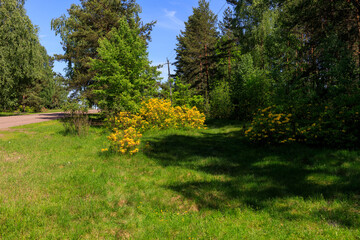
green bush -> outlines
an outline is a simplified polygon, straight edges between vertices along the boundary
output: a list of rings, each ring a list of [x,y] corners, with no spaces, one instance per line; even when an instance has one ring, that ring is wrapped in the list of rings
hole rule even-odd
[[[229,87],[227,83],[223,82],[212,90],[210,94],[210,114],[212,118],[223,119],[225,119],[230,118],[233,113],[234,107],[234,106],[231,100],[230,91]]]
[[[330,106],[316,106],[312,107],[311,104],[308,108],[307,115],[301,119],[298,119],[298,137],[300,141],[305,141],[311,144],[318,145],[352,147],[359,141],[360,128],[359,119],[360,115],[359,114],[360,110],[359,106],[350,108],[345,106],[338,107]],[[318,111],[310,111],[310,109],[318,109]]]
[[[263,108],[267,106],[271,105],[271,100],[273,88],[273,80],[269,76],[266,71],[255,66],[255,65],[250,54],[242,55],[240,60],[235,68],[235,78],[231,80],[230,86],[231,88],[231,95],[232,101],[236,108],[236,117],[240,119],[250,120],[252,116],[257,110],[259,108]]]
[[[262,143],[276,143],[301,142],[313,145],[340,147],[356,147],[359,142],[360,130],[360,105],[348,106],[333,105],[307,104],[309,105],[283,107],[285,106],[270,107],[263,109],[259,109],[255,114],[250,126],[245,132],[245,136],[253,142]]]
[[[173,98],[173,105],[178,106],[185,106],[189,108],[195,107],[201,112],[205,112],[205,101],[202,95],[195,95],[193,91],[190,87],[192,85],[188,84],[184,84],[180,82],[182,81],[177,80],[175,90],[174,89],[172,100]]]
[[[282,143],[295,142],[296,138],[295,132],[293,127],[294,123],[292,118],[293,114],[278,113],[276,108],[274,106],[263,109],[258,109],[257,113],[254,114],[254,117],[250,127],[245,131],[245,135],[250,141],[260,143],[266,143],[270,144],[277,143]]]
[[[90,126],[90,122],[88,116],[88,107],[84,101],[79,102],[77,101],[70,101],[72,102],[67,102],[63,107],[64,115],[65,115],[62,121],[66,133],[75,134],[80,136],[89,134],[88,133],[88,131]]]

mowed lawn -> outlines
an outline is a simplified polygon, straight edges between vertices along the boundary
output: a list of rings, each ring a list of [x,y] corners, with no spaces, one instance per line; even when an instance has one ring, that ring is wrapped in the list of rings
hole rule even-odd
[[[20,127],[18,131],[0,132],[0,239],[360,239],[360,151],[310,148],[298,145],[272,146],[258,146],[248,143],[242,136],[241,123],[215,122],[206,130],[183,131],[179,130],[155,131],[144,134],[140,153],[134,156],[120,156],[100,152],[107,144],[105,129],[91,127],[89,136],[83,137],[65,135],[61,123],[54,121]]]

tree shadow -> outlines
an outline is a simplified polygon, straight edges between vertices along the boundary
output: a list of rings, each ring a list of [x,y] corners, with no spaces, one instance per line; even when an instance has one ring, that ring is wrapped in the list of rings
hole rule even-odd
[[[148,142],[152,148],[144,153],[163,166],[176,166],[212,175],[211,180],[205,180],[180,182],[165,187],[177,192],[189,199],[195,201],[199,208],[224,209],[246,206],[256,210],[272,209],[272,214],[276,215],[290,219],[303,218],[308,218],[307,214],[290,214],[295,207],[286,208],[273,205],[274,201],[292,198],[311,199],[316,199],[320,198],[330,203],[336,200],[346,203],[347,207],[334,209],[330,211],[319,210],[312,213],[315,217],[327,219],[330,224],[348,227],[360,227],[360,217],[347,218],[351,211],[359,213],[360,207],[356,205],[354,199],[360,195],[360,169],[356,170],[350,168],[351,164],[355,163],[356,167],[360,167],[358,151],[350,153],[337,150],[312,148],[296,144],[283,146],[257,146],[249,143],[241,136],[240,131],[227,133],[204,133],[199,136],[179,135],[170,135],[149,139]]]

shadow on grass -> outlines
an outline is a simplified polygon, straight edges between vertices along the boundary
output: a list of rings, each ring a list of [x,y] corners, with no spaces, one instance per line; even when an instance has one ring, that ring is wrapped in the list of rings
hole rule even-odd
[[[212,175],[211,180],[194,180],[180,181],[176,184],[164,186],[196,202],[199,208],[222,209],[248,206],[255,210],[268,210],[273,214],[294,220],[298,218],[309,218],[326,219],[330,224],[348,227],[360,227],[360,209],[356,202],[360,192],[360,170],[359,153],[355,152],[326,149],[316,149],[299,145],[275,146],[256,146],[249,143],[242,138],[240,132],[214,134],[204,133],[199,136],[177,135],[166,135],[150,139],[151,151],[145,151],[145,154],[164,166],[176,166]],[[343,207],[331,208],[321,208],[314,211],[310,215],[302,213],[297,216],[289,213],[296,207],[285,208],[273,205],[275,201],[286,201],[290,198],[296,198],[315,201],[317,199],[329,204],[335,201],[343,203]]]

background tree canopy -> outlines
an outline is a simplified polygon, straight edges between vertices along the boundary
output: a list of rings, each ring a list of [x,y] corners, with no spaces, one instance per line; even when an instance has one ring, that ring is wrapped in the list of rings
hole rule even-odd
[[[150,40],[150,32],[155,22],[144,24],[139,17],[140,7],[135,0],[128,0],[124,1],[116,0],[81,0],[81,5],[75,5],[74,3],[68,11],[68,16],[64,15],[51,21],[52,28],[61,38],[64,51],[64,55],[57,55],[56,59],[66,61],[68,65],[66,72],[67,76],[70,80],[68,84],[74,95],[80,94],[94,104],[95,99],[90,86],[93,85],[96,73],[95,69],[91,69],[90,63],[92,59],[97,59],[99,56],[97,50],[99,46],[99,40],[103,38],[108,38],[108,35],[113,28],[118,28],[122,18],[126,19],[131,29],[139,30],[139,34],[143,39]]]
[[[20,105],[31,107],[38,110],[42,107],[58,107],[61,103],[66,95],[62,89],[62,82],[60,77],[55,80],[52,70],[52,61],[46,52],[45,48],[39,44],[37,27],[32,24],[24,9],[24,1],[9,0],[1,1],[0,8],[0,105],[0,109],[7,110],[15,109]]]

